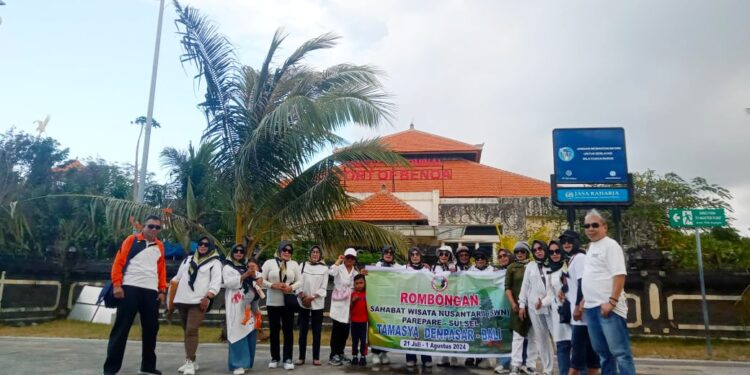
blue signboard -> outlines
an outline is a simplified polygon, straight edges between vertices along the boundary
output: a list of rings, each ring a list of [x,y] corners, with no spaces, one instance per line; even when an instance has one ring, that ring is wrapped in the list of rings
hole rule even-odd
[[[625,203],[629,202],[629,190],[626,188],[559,188],[557,191],[557,202],[562,203]]]
[[[628,176],[624,128],[570,128],[570,129],[553,129],[554,167],[556,183],[561,184],[581,184],[585,183],[608,184],[626,184]]]

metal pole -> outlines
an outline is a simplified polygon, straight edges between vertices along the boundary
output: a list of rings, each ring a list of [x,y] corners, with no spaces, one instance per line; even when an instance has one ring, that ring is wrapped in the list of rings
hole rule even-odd
[[[706,296],[704,277],[702,257],[701,242],[699,228],[695,228],[696,245],[698,261],[699,280],[702,298],[702,309],[706,339],[706,351],[709,358],[712,358],[712,348],[709,327],[709,319]]]
[[[137,202],[141,204],[144,200],[144,195],[145,191],[150,138],[153,116],[153,111],[156,83],[159,56],[161,33],[165,0],[160,0],[160,7],[157,30],[154,56],[153,60],[151,81],[148,107],[147,114],[147,121],[145,130],[144,145],[142,157],[142,163],[138,189],[138,197]]]
[[[570,230],[575,230],[574,226],[576,217],[576,212],[575,208],[571,207],[570,207],[568,208],[567,209],[567,217],[568,225]]]

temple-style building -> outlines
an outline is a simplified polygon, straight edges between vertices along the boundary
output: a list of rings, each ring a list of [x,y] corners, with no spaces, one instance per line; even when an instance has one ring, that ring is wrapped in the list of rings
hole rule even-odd
[[[484,144],[470,144],[417,130],[412,123],[408,130],[381,137],[383,143],[409,161],[411,168],[386,166],[376,162],[352,165],[344,169],[345,187],[350,195],[361,199],[361,203],[343,217],[373,223],[404,234],[412,244],[428,249],[448,243],[454,248],[461,243],[471,248],[492,248],[498,241],[498,231],[522,239],[545,224],[552,211],[549,183],[536,179],[482,164],[481,159]]]

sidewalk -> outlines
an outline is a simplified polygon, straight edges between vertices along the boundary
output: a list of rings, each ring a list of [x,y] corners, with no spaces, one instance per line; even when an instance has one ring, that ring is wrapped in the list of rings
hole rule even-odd
[[[100,374],[106,351],[107,340],[95,340],[48,338],[0,337],[0,374],[31,374],[48,373],[71,374]],[[750,362],[720,362],[680,360],[636,359],[637,374],[666,375],[694,375],[709,374],[744,375],[750,373]],[[326,365],[329,349],[323,346],[321,354],[324,365],[317,367],[309,364],[312,354],[308,353],[308,364],[297,368],[295,372],[301,374],[346,374],[380,372],[385,373],[410,374],[424,373],[439,374],[491,374],[491,370],[468,369],[461,367],[449,369],[434,367],[429,371],[405,369],[403,356],[391,355],[392,364],[388,366],[372,367],[334,367]],[[228,374],[226,367],[226,344],[203,344],[198,348],[200,369],[199,374]],[[177,374],[176,368],[184,362],[182,343],[159,343],[157,347],[158,367],[164,374]],[[138,369],[140,360],[140,342],[129,341],[124,364],[121,374],[136,374]],[[258,345],[255,368],[250,373],[275,373],[280,375],[288,372],[282,369],[270,370],[266,367],[270,359],[268,345]]]

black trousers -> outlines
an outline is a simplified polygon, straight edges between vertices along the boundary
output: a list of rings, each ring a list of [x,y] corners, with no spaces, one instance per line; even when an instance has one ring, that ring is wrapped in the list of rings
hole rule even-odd
[[[114,325],[110,333],[107,349],[107,356],[103,368],[104,373],[117,373],[121,368],[129,332],[137,312],[140,316],[142,339],[141,370],[148,371],[156,369],[156,356],[155,352],[156,340],[159,328],[159,306],[158,293],[154,290],[126,285],[122,287],[124,291],[124,297],[120,302],[118,306]]]
[[[292,360],[294,340],[293,334],[294,324],[294,317],[295,309],[283,306],[266,306],[270,331],[270,347],[272,360],[276,361],[280,361],[280,331],[283,331],[284,344],[283,345],[283,361]]]
[[[331,352],[331,358],[335,355],[343,356],[346,343],[348,339],[349,335],[350,327],[349,323],[343,323],[332,319],[332,329],[330,342]]]
[[[312,345],[313,360],[319,360],[320,358],[321,334],[324,309],[316,310],[299,308],[298,313],[299,311],[299,338],[298,342],[299,348],[299,359],[304,360],[306,356],[307,335],[310,328],[312,329],[313,342]],[[313,326],[309,326],[311,322]]]
[[[364,356],[367,355],[367,329],[368,323],[364,322],[352,322],[351,325],[352,347],[352,355],[356,357],[359,353]]]

